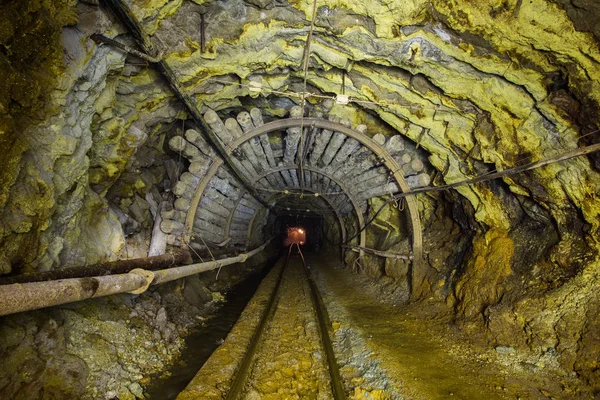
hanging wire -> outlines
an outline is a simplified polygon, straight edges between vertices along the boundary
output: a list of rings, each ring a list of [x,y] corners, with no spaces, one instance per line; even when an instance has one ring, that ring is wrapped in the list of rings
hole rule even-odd
[[[353,103],[374,105],[383,107],[398,106],[406,109],[417,110],[432,110],[460,112],[459,110],[455,110],[444,105],[436,106],[408,105],[392,102],[385,100],[376,101],[362,100],[355,96],[348,96],[348,101]],[[275,94],[287,97],[300,99],[299,100],[311,98],[336,100],[337,96],[322,95],[317,93],[309,92],[305,88],[303,92],[285,91],[281,91],[273,89],[261,87],[261,91],[270,94]],[[238,86],[249,89],[256,90],[256,87],[247,84],[222,80],[215,78],[209,78],[205,81],[208,82],[217,83],[230,86]]]
[[[303,93],[301,97],[301,110],[300,133],[300,140],[299,153],[300,155],[299,166],[301,182],[304,182],[303,156],[304,152],[304,119],[306,99],[308,72],[311,50],[312,39],[316,17],[317,1],[313,0],[313,6],[311,23],[305,47],[305,55],[303,69]]]
[[[403,210],[404,212],[405,206],[405,198],[401,198],[399,204],[400,205],[397,205],[398,210],[402,212]],[[397,202],[396,204],[398,204]]]
[[[311,207],[303,208],[294,208],[286,206],[277,205],[273,205],[272,208],[277,208],[284,209],[288,211],[309,212],[317,212],[315,213],[322,212],[330,212],[330,210],[326,208],[309,208]]]
[[[215,281],[218,280],[218,277],[222,268],[222,264],[217,261],[214,256],[208,245],[204,240],[201,235],[197,234],[196,235],[202,242],[207,249],[209,254],[213,261],[220,265],[219,266],[215,279]]]
[[[189,242],[184,240],[184,242],[188,248],[192,250],[200,260],[203,264],[204,262],[204,260],[203,259],[195,249],[191,246]]]
[[[323,193],[319,192],[311,193],[313,194],[308,194],[304,192],[296,192],[285,189],[284,190],[278,189],[261,188],[257,188],[258,190],[273,193],[278,193],[282,194],[295,195],[301,197],[316,197],[323,196],[336,195],[347,194],[343,191],[335,191]]]
[[[392,197],[394,196],[392,191],[392,187],[390,186],[391,180],[391,175],[393,174],[388,174],[387,177],[386,187],[389,191],[389,195]],[[399,208],[398,202],[396,201],[395,200],[394,205],[395,207]]]
[[[476,183],[482,183],[493,179],[504,178],[536,168],[584,155],[589,153],[584,152],[586,148],[559,153],[540,161],[548,161],[541,165],[537,162],[526,164],[501,171],[496,170],[479,175],[477,177],[464,180],[450,184],[441,186],[437,186],[421,187],[411,191],[397,194],[386,200],[382,206],[377,211],[371,219],[353,236],[343,243],[346,244],[356,237],[369,226],[374,222],[377,217],[386,206],[392,202],[404,198],[409,195],[414,195],[422,193],[444,191],[464,186],[472,185]],[[486,177],[495,172],[506,172],[506,175],[486,179]],[[600,132],[600,129],[588,133],[579,137],[582,138]],[[568,158],[556,159],[552,160],[552,158],[570,154]],[[593,148],[598,146],[598,144],[587,146],[587,148]],[[599,151],[597,149],[591,151]]]

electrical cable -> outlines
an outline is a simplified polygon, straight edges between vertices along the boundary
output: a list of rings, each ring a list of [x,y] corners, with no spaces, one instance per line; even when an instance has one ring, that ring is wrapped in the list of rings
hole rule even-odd
[[[417,105],[408,105],[396,103],[385,100],[377,101],[361,100],[355,96],[348,96],[348,102],[360,104],[367,104],[380,106],[384,107],[389,106],[397,106],[413,110],[428,110],[452,112],[460,112],[459,110],[455,110],[443,105],[432,107]],[[287,97],[296,98],[301,100],[310,98],[327,99],[335,101],[338,99],[337,95],[333,96],[329,96],[311,92],[303,91],[305,92],[282,91],[261,87],[259,91],[268,93],[281,95]],[[254,91],[258,89],[251,85],[237,82],[233,82],[217,79],[219,78],[208,78],[207,82],[219,83],[224,85],[237,86],[250,89]]]
[[[375,214],[357,233],[342,244],[346,244],[356,237],[369,226],[389,203],[399,200],[407,196],[422,193],[444,191],[487,181],[513,175],[555,163],[595,152],[600,150],[600,143],[596,143],[585,147],[557,154],[539,161],[530,163],[498,172],[492,173],[487,172],[474,178],[464,180],[446,185],[434,187],[426,187],[418,188],[409,192],[400,193],[393,196],[382,205]],[[599,131],[599,130],[583,135],[588,136]]]

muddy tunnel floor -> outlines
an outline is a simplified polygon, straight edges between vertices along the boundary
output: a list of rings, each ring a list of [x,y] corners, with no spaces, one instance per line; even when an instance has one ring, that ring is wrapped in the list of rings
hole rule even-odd
[[[403,306],[394,301],[394,293],[383,289],[363,275],[351,274],[339,267],[340,263],[326,257],[314,255],[309,257],[314,266],[313,272],[325,301],[335,331],[334,344],[345,381],[350,383],[347,387],[355,398],[370,398],[364,393],[369,391],[373,398],[434,399],[592,399],[594,394],[583,389],[580,381],[571,377],[550,374],[521,364],[510,349],[498,349],[466,341],[453,331],[446,318],[422,318],[422,305]]]
[[[388,288],[361,274],[354,274],[343,268],[339,260],[322,254],[307,254],[307,264],[325,305],[330,326],[329,332],[346,397],[352,399],[413,399],[417,400],[458,399],[585,399],[594,398],[576,378],[528,367],[509,349],[498,349],[468,340],[455,332],[446,316],[424,317],[418,304],[402,305],[396,288]],[[166,380],[157,380],[147,393],[151,399],[227,399],[250,343],[257,341],[256,349],[237,399],[333,399],[325,354],[320,341],[307,281],[303,277],[300,258],[292,256],[287,266],[281,259],[262,282],[241,316],[240,311],[252,294],[261,277],[256,274],[230,294],[228,304],[198,332],[187,340],[187,349],[181,363],[171,370],[171,377]],[[272,295],[274,300],[273,310],[267,320],[263,335],[258,340],[254,334]]]

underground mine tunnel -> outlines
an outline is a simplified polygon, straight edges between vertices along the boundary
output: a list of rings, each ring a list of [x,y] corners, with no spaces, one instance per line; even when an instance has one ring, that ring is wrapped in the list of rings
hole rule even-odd
[[[0,3],[0,246],[0,399],[425,399],[600,399],[600,2],[593,0],[346,0],[5,0]]]

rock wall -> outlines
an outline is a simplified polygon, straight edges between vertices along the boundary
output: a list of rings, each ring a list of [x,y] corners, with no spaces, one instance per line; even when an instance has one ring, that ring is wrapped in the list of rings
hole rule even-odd
[[[425,152],[438,185],[512,167],[599,141],[597,114],[600,110],[600,54],[594,1],[488,0],[475,2],[416,0],[318,3],[307,90],[323,96],[344,92],[357,101],[335,111],[352,117],[353,125],[365,123],[369,132],[400,133]],[[2,170],[0,177],[0,274],[60,268],[146,254],[156,203],[172,199],[168,191],[186,165],[163,145],[177,132],[184,133],[186,114],[162,79],[145,61],[89,40],[91,33],[102,33],[132,44],[131,38],[106,9],[91,2],[11,1],[1,5],[0,58],[0,135]],[[367,257],[360,263],[372,276],[389,278],[409,294],[413,284],[421,285],[433,309],[452,312],[459,327],[494,345],[511,346],[539,361],[551,362],[594,383],[598,380],[594,355],[599,342],[595,320],[600,302],[598,292],[600,208],[600,157],[593,154],[496,181],[461,188],[452,193],[419,196],[425,241],[426,263],[423,282],[412,282],[410,264]],[[128,2],[198,105],[228,112],[262,104],[270,117],[282,117],[298,100],[292,96],[273,92],[303,91],[301,67],[313,1],[284,2],[231,0],[224,2]],[[389,208],[369,231],[369,245],[405,252],[411,251],[406,236],[410,230],[397,209]],[[38,332],[54,332],[62,326],[64,316],[39,321]],[[207,23],[203,45],[199,27],[200,13]],[[250,91],[249,82],[260,83],[262,92]],[[34,340],[38,331],[14,335]],[[369,213],[382,201],[371,200]]]
[[[184,338],[207,319],[213,317],[227,297],[227,292],[249,274],[265,266],[268,257],[257,255],[246,263],[229,266],[216,277],[216,272],[194,276],[153,288],[141,295],[123,294],[0,318],[0,356],[3,362],[0,372],[0,397],[10,399],[131,399],[143,399],[145,389],[168,374],[168,368],[175,364],[184,348]]]

